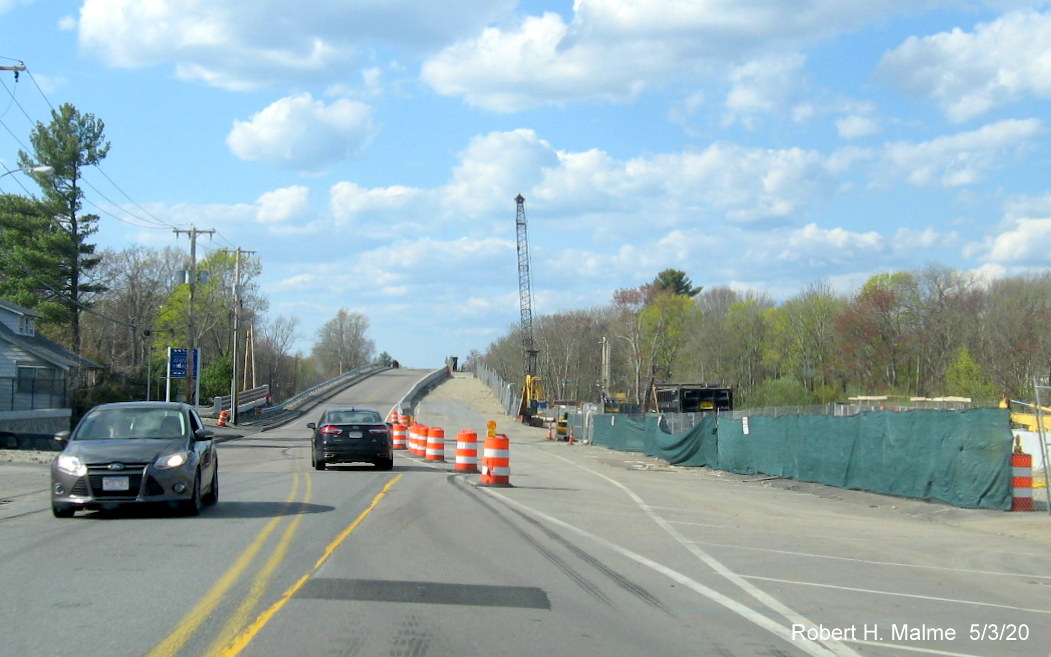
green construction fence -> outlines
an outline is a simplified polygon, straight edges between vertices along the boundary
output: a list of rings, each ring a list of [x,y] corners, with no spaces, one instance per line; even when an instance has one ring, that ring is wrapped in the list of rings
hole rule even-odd
[[[760,474],[917,499],[934,500],[961,507],[1010,510],[1013,492],[1010,459],[1013,443],[1008,410],[991,408],[960,411],[923,410],[870,412],[846,417],[819,415],[729,417],[725,414],[709,414],[690,430],[675,435],[663,431],[658,415],[648,415],[642,421],[625,415],[605,414],[593,416],[592,443],[619,450],[639,452],[677,465],[706,467],[742,474]]]

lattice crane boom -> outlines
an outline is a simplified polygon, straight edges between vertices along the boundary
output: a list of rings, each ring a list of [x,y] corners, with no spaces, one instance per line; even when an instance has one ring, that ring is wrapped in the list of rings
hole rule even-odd
[[[525,211],[525,199],[520,193],[515,199],[517,206],[516,219],[520,309],[522,340],[526,355],[526,376],[535,374],[536,349],[533,334],[532,309],[532,295],[527,228],[527,221]]]
[[[522,337],[525,359],[525,372],[520,411],[519,415],[527,422],[531,419],[541,403],[543,393],[539,377],[536,372],[538,352],[535,346],[533,332],[532,309],[533,302],[530,275],[530,267],[525,206],[525,199],[520,193],[515,199],[517,207],[516,218],[520,308]]]

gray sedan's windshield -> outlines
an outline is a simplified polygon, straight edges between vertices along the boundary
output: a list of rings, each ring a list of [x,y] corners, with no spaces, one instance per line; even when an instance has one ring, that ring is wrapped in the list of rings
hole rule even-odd
[[[89,414],[78,429],[72,440],[101,440],[114,439],[119,440],[144,438],[149,439],[167,439],[180,437],[185,434],[185,419],[181,412],[158,408],[153,409],[129,408],[127,409],[100,409]]]

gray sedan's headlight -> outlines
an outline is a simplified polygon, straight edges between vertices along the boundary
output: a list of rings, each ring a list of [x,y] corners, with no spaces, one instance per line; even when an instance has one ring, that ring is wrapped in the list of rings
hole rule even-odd
[[[162,470],[178,468],[184,465],[188,460],[188,456],[184,451],[164,456],[158,459],[155,463],[155,468]]]
[[[56,466],[59,471],[76,476],[84,476],[87,472],[87,467],[77,456],[69,455],[60,455],[57,460]]]

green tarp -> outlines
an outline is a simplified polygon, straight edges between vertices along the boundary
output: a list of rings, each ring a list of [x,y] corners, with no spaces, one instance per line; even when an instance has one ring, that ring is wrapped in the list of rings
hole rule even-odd
[[[916,410],[905,412],[882,411],[846,417],[820,416],[751,417],[739,420],[712,413],[687,432],[672,435],[663,430],[657,415],[648,416],[642,421],[614,414],[594,416],[593,443],[619,450],[641,452],[677,465],[702,466],[743,474],[763,474],[905,497],[939,501],[962,507],[1010,510],[1013,486],[1009,459],[1013,442],[1007,409],[976,409],[965,411]]]

